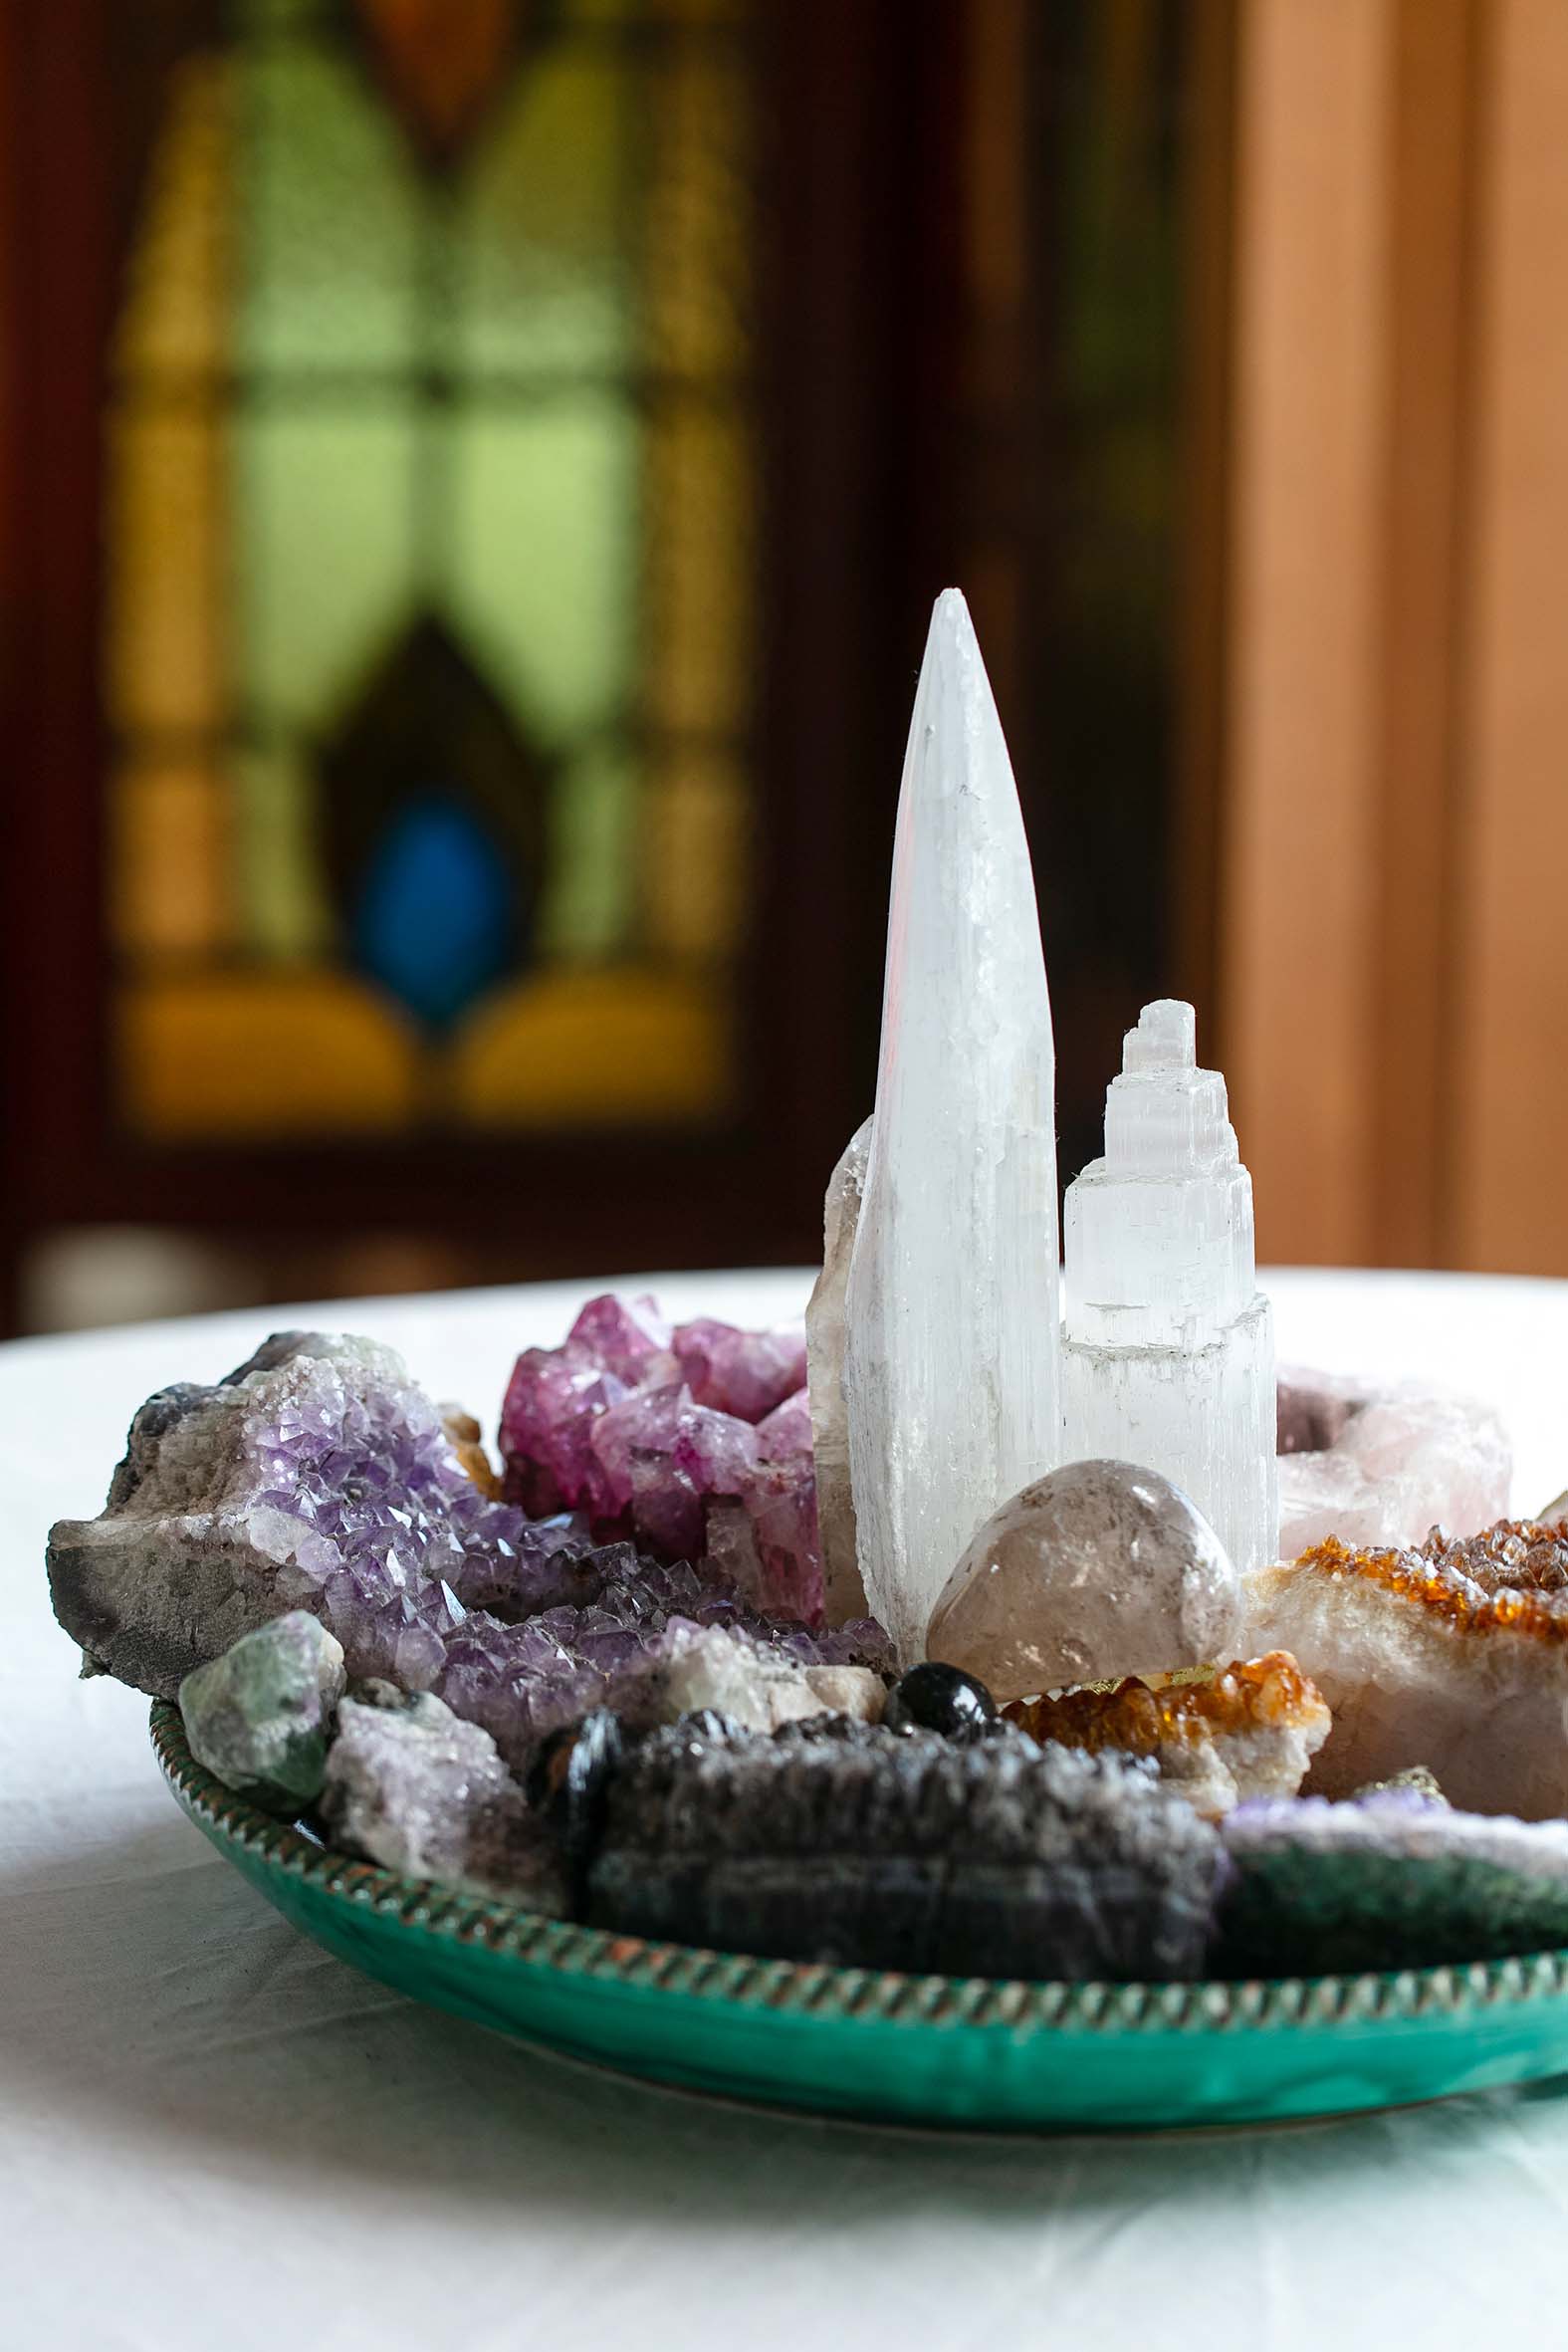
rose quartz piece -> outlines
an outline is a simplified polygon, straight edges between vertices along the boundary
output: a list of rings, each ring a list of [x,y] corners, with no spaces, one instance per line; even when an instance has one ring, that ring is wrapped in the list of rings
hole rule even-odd
[[[1465,1534],[1491,1524],[1506,1511],[1512,1466],[1509,1443],[1496,1413],[1477,1401],[1416,1383],[1385,1384],[1300,1367],[1280,1367],[1277,1390],[1280,1556],[1288,1561],[1332,1534],[1352,1546],[1408,1543],[1422,1539],[1435,1524]]]

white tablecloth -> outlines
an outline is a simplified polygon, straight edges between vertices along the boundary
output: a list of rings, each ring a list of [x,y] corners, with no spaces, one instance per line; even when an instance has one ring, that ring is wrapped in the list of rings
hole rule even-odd
[[[84,1683],[48,1612],[41,1555],[50,1520],[97,1509],[133,1406],[167,1379],[215,1377],[285,1320],[361,1328],[399,1344],[428,1386],[493,1418],[513,1352],[560,1336],[584,1285],[202,1318],[0,1348],[0,2345],[8,2352],[238,2352],[384,2346],[762,2352],[806,2343],[834,2352],[927,2346],[1294,2348],[1464,2347],[1565,2339],[1568,2096],[1549,2086],[1339,2123],[1197,2137],[985,2143],[751,2114],[602,2077],[409,2004],[307,1944],[213,1854],[163,1791],[146,1740],[146,1701],[105,1679]],[[1568,1484],[1568,1284],[1292,1273],[1273,1278],[1282,1352],[1325,1364],[1440,1377],[1495,1399],[1516,1439],[1518,1507],[1536,1507]],[[798,1310],[806,1278],[781,1274],[660,1278],[666,1305],[760,1321]]]

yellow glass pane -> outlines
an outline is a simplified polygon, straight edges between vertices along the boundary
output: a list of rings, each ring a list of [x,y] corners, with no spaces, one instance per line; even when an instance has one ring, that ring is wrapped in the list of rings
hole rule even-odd
[[[306,961],[328,950],[335,930],[318,849],[314,786],[300,749],[237,753],[232,759],[236,840],[239,852],[236,893],[241,938],[253,954],[277,962]]]
[[[233,131],[231,86],[226,62],[210,55],[186,62],[172,78],[126,278],[113,358],[119,372],[135,376],[199,378],[216,370],[225,360],[228,339],[227,291],[233,270],[229,164]]]
[[[110,485],[106,522],[108,570],[107,682],[110,717],[121,728],[209,730],[219,727],[224,714],[223,616],[226,588],[220,557],[224,451],[216,425],[204,414],[127,405],[111,420]]]
[[[637,897],[637,768],[626,753],[613,745],[595,746],[569,765],[555,784],[550,806],[549,894],[540,916],[539,945],[543,957],[565,962],[607,958],[627,946]]]
[[[694,976],[632,970],[556,974],[518,983],[476,1013],[454,1050],[448,1069],[452,1117],[472,1124],[535,1127],[680,1123],[717,1114],[725,1105],[730,1079],[730,1015],[726,992],[718,983]]]
[[[338,711],[410,605],[414,590],[413,497],[416,424],[411,401],[395,398],[376,405],[249,411],[236,420],[240,544],[234,588],[240,601],[243,649],[240,681],[247,701],[268,720],[321,726]]]
[[[753,564],[754,451],[751,433],[741,416],[687,399],[661,401],[649,426],[646,444],[646,708],[654,723],[670,730],[735,731],[744,725],[750,707],[754,638]]]
[[[630,285],[623,236],[631,98],[625,70],[610,51],[595,50],[585,56],[568,48],[554,55],[547,49],[531,64],[493,125],[463,182],[458,230],[462,254],[456,344],[462,357],[474,372],[535,375],[552,368],[584,370],[622,366],[630,354]]]
[[[741,62],[686,45],[650,82],[650,169],[642,210],[647,344],[654,364],[682,375],[722,373],[742,367],[748,358],[751,267],[754,244],[752,189],[754,158],[748,77]]]
[[[228,802],[219,780],[200,766],[129,767],[111,785],[113,822],[111,862],[112,918],[118,943],[132,955],[196,954],[224,949],[232,934]]]
[[[749,809],[744,777],[733,763],[696,754],[674,757],[649,788],[644,815],[644,935],[654,952],[692,961],[722,958],[735,950],[744,926],[749,837]]]
[[[187,980],[151,980],[126,987],[120,1003],[119,1066],[122,1108],[130,1126],[148,1136],[168,1141],[378,1132],[404,1128],[413,1122],[421,1100],[423,1075],[419,1044],[410,1028],[368,988],[339,974],[216,973]]]
[[[615,396],[583,391],[537,403],[515,413],[469,410],[456,422],[449,599],[487,674],[540,742],[551,747],[614,717],[627,699],[634,615],[637,430],[630,402]]]

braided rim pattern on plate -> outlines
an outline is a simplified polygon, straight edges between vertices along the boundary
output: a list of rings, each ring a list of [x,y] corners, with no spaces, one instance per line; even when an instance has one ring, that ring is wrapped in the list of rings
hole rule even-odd
[[[483,1948],[537,1968],[744,2006],[913,2027],[959,2023],[1007,2029],[1106,2032],[1208,2032],[1261,2025],[1331,2027],[1339,2023],[1414,2018],[1561,1997],[1568,1989],[1568,1950],[1391,1973],[1259,1981],[1129,1984],[1024,1982],[896,1974],[729,1955],[564,1924],[500,1901],[458,1894],[334,1851],[238,1797],[192,1758],[177,1706],[157,1700],[150,1714],[151,1740],[161,1768],[185,1811],[222,1841],[341,1902],[458,1945]]]

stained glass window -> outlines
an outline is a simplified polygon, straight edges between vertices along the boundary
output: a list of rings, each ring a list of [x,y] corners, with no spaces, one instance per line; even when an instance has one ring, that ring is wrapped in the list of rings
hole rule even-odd
[[[236,0],[220,38],[175,69],[141,195],[112,364],[105,668],[113,751],[110,867],[123,1119],[154,1139],[408,1132],[409,1128],[703,1122],[732,1094],[734,971],[748,897],[756,584],[751,62],[745,9],[720,0]]]

